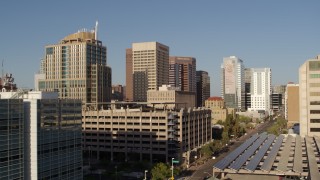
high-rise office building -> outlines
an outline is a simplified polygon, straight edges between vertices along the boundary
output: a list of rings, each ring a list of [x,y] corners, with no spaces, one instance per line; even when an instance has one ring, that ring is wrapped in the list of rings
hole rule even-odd
[[[319,54],[316,58],[307,60],[304,64],[300,66],[299,71],[299,98],[300,116],[299,121],[300,119],[300,135],[305,136],[312,136],[320,134],[320,117],[319,119],[320,111],[320,56]]]
[[[158,87],[168,83],[169,65],[169,47],[164,45],[157,42],[144,42],[140,43],[132,43],[132,68],[133,90],[133,100],[138,101],[147,102],[147,90],[158,90]]]
[[[181,91],[196,92],[196,59],[192,57],[187,57],[171,56],[169,59],[169,84],[176,87],[180,87]]]
[[[82,179],[82,160],[81,137],[81,106],[82,108],[81,100],[65,99],[58,99],[58,92],[23,91],[0,92],[0,111],[5,116],[0,116],[0,120],[5,122],[1,117],[7,117],[6,130],[0,130],[2,134],[6,132],[11,136],[6,139],[10,144],[3,142],[1,137],[1,151],[4,150],[1,155],[1,170],[0,176],[7,175],[5,179],[24,179],[28,180],[39,179]],[[1,172],[8,165],[9,174]],[[7,159],[2,155],[6,155],[10,158]],[[3,106],[7,108],[4,113]],[[22,162],[23,168],[20,166]]]
[[[36,84],[37,90],[46,91],[59,91],[59,98],[64,99],[81,99],[84,103],[107,102],[111,100],[111,68],[107,66],[107,49],[97,37],[97,23],[95,29],[91,31],[83,30],[65,37],[58,44],[45,46],[45,56],[42,60],[41,65],[42,78],[36,77],[38,78]]]
[[[44,92],[30,91],[24,100],[25,112],[25,154],[25,179],[66,179],[70,180],[83,178],[82,171],[82,162],[81,135],[81,100],[67,99],[58,99],[58,94],[53,92]]]
[[[122,85],[118,84],[116,85],[112,85],[112,100],[121,101],[125,100],[124,97],[124,87]]]
[[[274,113],[279,112],[277,113],[282,113],[284,116],[284,109],[283,105],[285,100],[285,95],[287,86],[285,85],[276,85],[272,87],[271,99],[271,107],[270,107]]]
[[[259,111],[263,111],[269,114],[270,106],[271,84],[271,69],[269,68],[252,68],[251,89],[251,106],[248,110]]]
[[[241,97],[243,91],[244,93],[244,68],[243,61],[235,56],[229,56],[231,57],[227,57],[223,58],[223,62],[221,66],[221,74],[222,72],[221,81],[221,95],[225,101],[226,105],[227,109],[228,108],[242,109],[242,105]]]
[[[0,179],[24,179],[24,137],[25,139],[24,130],[24,112],[23,103],[22,99],[3,99],[0,94]]]
[[[126,49],[126,91],[125,100],[128,101],[133,101],[133,72],[132,55],[132,50],[133,49],[130,48]]]
[[[210,96],[210,78],[208,74],[208,72],[204,71],[196,71],[196,76],[197,94],[196,96],[197,100],[197,107],[203,107],[205,104],[205,100],[207,100]]]
[[[285,96],[285,118],[287,121],[287,125],[288,127],[292,127],[294,124],[299,123],[300,114],[299,99],[299,84],[295,84],[291,83],[293,84],[287,84],[287,86]]]
[[[242,97],[241,102],[242,100],[242,105],[241,105],[243,109],[241,109],[245,111],[247,110],[249,110],[247,109],[251,107],[251,83],[252,69],[250,68],[245,68],[244,71],[244,79],[245,83],[244,88],[244,92],[242,92]]]

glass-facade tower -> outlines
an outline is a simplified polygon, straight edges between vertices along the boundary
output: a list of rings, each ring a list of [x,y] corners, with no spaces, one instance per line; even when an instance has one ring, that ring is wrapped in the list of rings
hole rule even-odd
[[[23,103],[22,99],[0,99],[0,179],[9,179],[13,180],[18,179],[23,179],[24,169],[24,125],[23,121],[24,115]]]
[[[27,155],[26,160],[26,171],[25,175],[26,179],[82,179],[82,160],[81,137],[81,100],[47,98],[49,99],[24,99],[25,106],[26,137],[25,143],[27,147],[25,153]]]

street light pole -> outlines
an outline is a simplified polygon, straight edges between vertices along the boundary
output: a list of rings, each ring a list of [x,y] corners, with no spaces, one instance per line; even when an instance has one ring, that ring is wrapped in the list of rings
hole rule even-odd
[[[117,174],[117,166],[115,166],[116,172],[116,180],[118,179]]]
[[[91,163],[91,146],[89,146],[89,169],[91,165],[90,161]]]
[[[173,171],[174,168],[173,163],[174,158],[172,158],[172,175],[171,179],[174,180]]]
[[[148,170],[145,170],[144,179],[145,180],[147,180],[146,173],[147,175]]]

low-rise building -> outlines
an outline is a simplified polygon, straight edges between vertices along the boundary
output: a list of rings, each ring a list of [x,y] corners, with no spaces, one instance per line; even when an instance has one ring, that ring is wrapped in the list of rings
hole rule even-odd
[[[320,146],[320,138],[317,136],[312,137],[308,136],[303,137],[294,134],[290,135],[283,135],[277,136],[270,134],[264,133],[260,134],[254,134],[242,144],[222,159],[213,165],[213,176],[220,179],[226,179],[267,180],[290,179],[320,179],[320,175],[318,167],[318,150]]]
[[[83,147],[90,156],[102,159],[104,158],[113,161],[132,161],[169,162],[173,158],[178,159],[183,163],[190,164],[190,151],[200,147],[211,140],[211,110],[202,108],[194,109],[182,109],[178,111],[166,110],[155,110],[145,109],[141,107],[134,109],[125,108],[104,110],[104,109],[91,110],[91,104],[87,104],[83,111],[82,127],[83,131]],[[99,104],[98,107],[104,107]]]
[[[227,109],[225,108],[225,104],[224,100],[220,97],[209,97],[205,102],[205,107],[211,109],[212,113],[211,118],[212,116],[212,124],[214,124],[218,121],[220,120],[225,121],[227,116]]]
[[[190,107],[190,108],[194,108],[195,106],[195,93],[193,92],[181,91],[180,88],[174,87],[170,85],[163,85],[158,89],[160,90],[148,90],[147,95],[147,97],[148,105],[160,109],[164,109],[162,108],[169,109],[177,109],[184,108],[186,109]]]

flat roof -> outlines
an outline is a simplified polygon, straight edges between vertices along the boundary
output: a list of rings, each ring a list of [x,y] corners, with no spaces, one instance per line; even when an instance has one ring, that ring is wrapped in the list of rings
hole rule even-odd
[[[309,177],[312,179],[320,179],[319,167],[320,161],[320,139],[318,136],[312,137],[307,136],[304,138],[298,135],[281,135],[277,137],[270,134],[263,133],[258,135],[254,135],[233,151],[228,155],[213,165],[213,172],[216,173],[239,174],[271,175],[278,176],[286,176]],[[230,159],[230,155],[237,156],[235,158]]]

